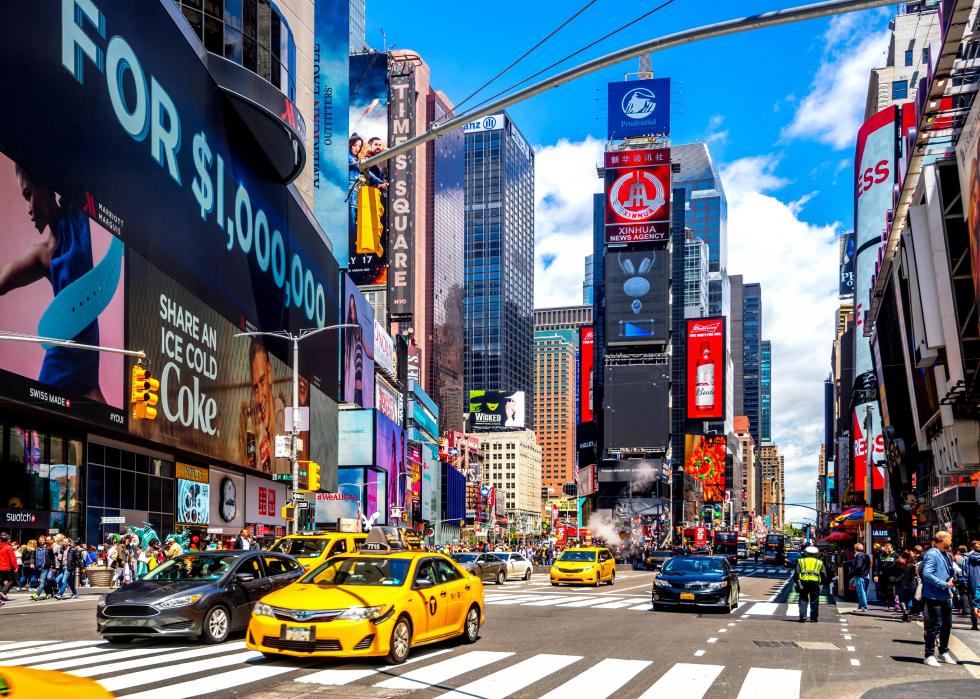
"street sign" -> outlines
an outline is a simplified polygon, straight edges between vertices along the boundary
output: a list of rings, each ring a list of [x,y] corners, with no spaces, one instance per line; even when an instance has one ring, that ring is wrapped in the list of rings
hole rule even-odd
[[[304,500],[297,500],[293,503],[297,509],[307,509],[310,507],[310,503]]]
[[[275,458],[290,458],[292,455],[289,442],[291,437],[287,435],[276,435],[274,439],[274,450]]]
[[[125,517],[119,516],[105,516],[101,518],[102,524],[124,524],[126,521]]]
[[[284,474],[274,474],[273,480],[278,481],[285,481],[287,482],[292,480],[292,474],[288,473]]]

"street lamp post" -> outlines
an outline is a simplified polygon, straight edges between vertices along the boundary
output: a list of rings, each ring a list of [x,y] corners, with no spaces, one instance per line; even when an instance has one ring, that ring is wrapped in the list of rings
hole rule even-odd
[[[864,424],[865,432],[865,485],[864,483],[865,504],[867,509],[872,507],[873,483],[873,467],[872,462],[873,458],[871,437],[872,425],[872,409],[870,403],[866,407]],[[872,521],[868,518],[866,509],[865,513],[865,546],[866,550],[869,554],[873,552],[872,539]]]
[[[236,333],[234,337],[244,337],[267,336],[286,340],[292,342],[292,401],[291,450],[291,466],[293,496],[292,500],[295,504],[299,483],[298,440],[300,429],[299,396],[299,374],[298,370],[299,348],[299,342],[324,331],[342,328],[359,328],[357,324],[343,323],[317,328],[302,329],[297,334],[285,330],[272,332],[254,331]],[[292,526],[293,533],[298,533],[298,510],[294,510]]]

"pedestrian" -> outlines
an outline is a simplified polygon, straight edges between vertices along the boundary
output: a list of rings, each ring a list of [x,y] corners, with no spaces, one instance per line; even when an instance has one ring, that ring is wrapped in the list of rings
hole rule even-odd
[[[940,661],[949,664],[957,664],[950,654],[948,645],[952,624],[952,600],[956,587],[952,560],[947,552],[951,542],[951,534],[942,530],[933,535],[933,546],[924,554],[922,570],[922,600],[925,611],[925,650],[924,664],[937,668],[939,664],[935,656],[938,640],[938,650]]]
[[[76,577],[79,571],[84,568],[84,561],[82,550],[73,542],[67,537],[64,542],[65,546],[64,556],[63,554],[65,570],[64,578],[66,587],[71,590],[72,594],[68,599],[76,599],[79,597],[77,589]],[[64,599],[64,591],[61,591],[57,597],[59,599]]]
[[[799,595],[799,623],[805,623],[807,616],[808,605],[810,621],[817,624],[819,612],[819,596],[822,586],[828,584],[828,577],[827,570],[819,556],[819,549],[813,546],[806,548],[798,561],[793,576],[794,587]]]
[[[967,577],[968,597],[970,605],[971,627],[972,630],[978,630],[978,622],[980,622],[980,540],[975,540],[971,542],[971,551],[965,556],[964,565]]]
[[[851,562],[851,577],[857,594],[858,602],[858,607],[856,611],[859,613],[868,611],[867,600],[867,593],[871,575],[872,562],[870,556],[864,552],[864,546],[860,543],[856,543],[854,547],[855,555]]]
[[[170,539],[165,555],[168,560],[171,560],[183,554],[183,549],[177,541],[176,539]]]
[[[237,550],[249,550],[255,547],[249,534],[248,529],[241,529],[239,536],[235,539],[234,548]]]
[[[18,572],[18,568],[15,549],[10,545],[10,537],[6,532],[0,535],[0,606],[10,600],[7,594],[16,581],[16,576]]]
[[[888,573],[898,558],[891,542],[885,542],[874,559],[873,577],[876,587],[876,595],[878,600],[887,608],[898,610],[892,583]]]
[[[968,573],[966,569],[966,557],[968,553],[968,548],[964,545],[960,545],[956,550],[952,557],[956,580],[956,593],[954,601],[954,605],[957,609],[958,615],[962,617],[968,616],[971,612],[970,593],[968,578]]]
[[[892,568],[890,573],[903,622],[910,622],[915,600],[914,596],[918,579],[916,572],[914,553],[910,550],[905,550],[900,553]]]
[[[23,564],[22,556],[24,547],[17,541],[12,541],[11,546],[15,552],[17,567],[14,571],[14,584],[19,592],[21,591],[21,587],[19,583],[21,576],[22,578]]]
[[[38,540],[38,544],[35,553],[35,563],[38,573],[36,592],[32,596],[32,600],[50,599],[55,590],[54,583],[55,579],[54,558],[51,548],[50,539],[42,535]]]
[[[28,591],[35,586],[35,580],[37,575],[35,563],[35,553],[37,546],[37,541],[31,538],[23,548],[22,555],[22,560],[21,577],[18,582],[18,591],[28,590]]]

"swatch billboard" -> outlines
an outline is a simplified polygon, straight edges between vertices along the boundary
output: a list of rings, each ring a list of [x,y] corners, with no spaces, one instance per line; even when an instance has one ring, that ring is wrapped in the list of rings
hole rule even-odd
[[[687,324],[687,420],[701,420],[724,419],[725,410],[725,317],[690,319]]]
[[[579,404],[580,422],[591,422],[594,418],[593,406],[594,340],[594,330],[593,326],[580,327],[579,358],[579,383],[580,397]]]
[[[606,151],[605,156],[605,244],[622,243],[664,242],[669,238],[671,172],[669,148],[648,150]]]
[[[669,287],[670,283],[670,256],[666,248],[645,244],[641,246],[618,249],[607,249],[604,258],[605,292],[605,334],[607,345],[633,345],[668,342],[670,327]]]
[[[607,99],[608,138],[614,140],[627,138],[670,135],[670,78],[658,78],[608,83]]]

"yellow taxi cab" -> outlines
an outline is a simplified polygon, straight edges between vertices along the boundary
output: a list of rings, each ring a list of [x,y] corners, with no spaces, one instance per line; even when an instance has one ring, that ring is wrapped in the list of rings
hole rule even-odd
[[[331,557],[345,553],[354,552],[358,546],[366,540],[367,534],[358,533],[328,532],[326,533],[291,534],[275,541],[269,550],[293,556],[305,569],[310,570],[318,566]]]
[[[598,586],[602,581],[612,585],[615,579],[616,570],[614,558],[609,550],[603,547],[576,547],[565,549],[554,563],[550,570],[550,580],[552,585],[556,586],[562,583],[579,584],[590,584]]]
[[[0,671],[0,697],[15,699],[30,699],[67,692],[73,699],[110,699],[114,696],[94,680],[57,671],[42,670],[17,667],[2,667]]]
[[[388,527],[374,527],[358,551],[328,560],[294,583],[263,597],[253,609],[246,636],[246,646],[268,656],[335,657],[387,656],[392,664],[404,663],[412,647],[456,637],[467,644],[476,642],[485,617],[483,582],[443,554],[422,551],[417,535],[411,530]]]

